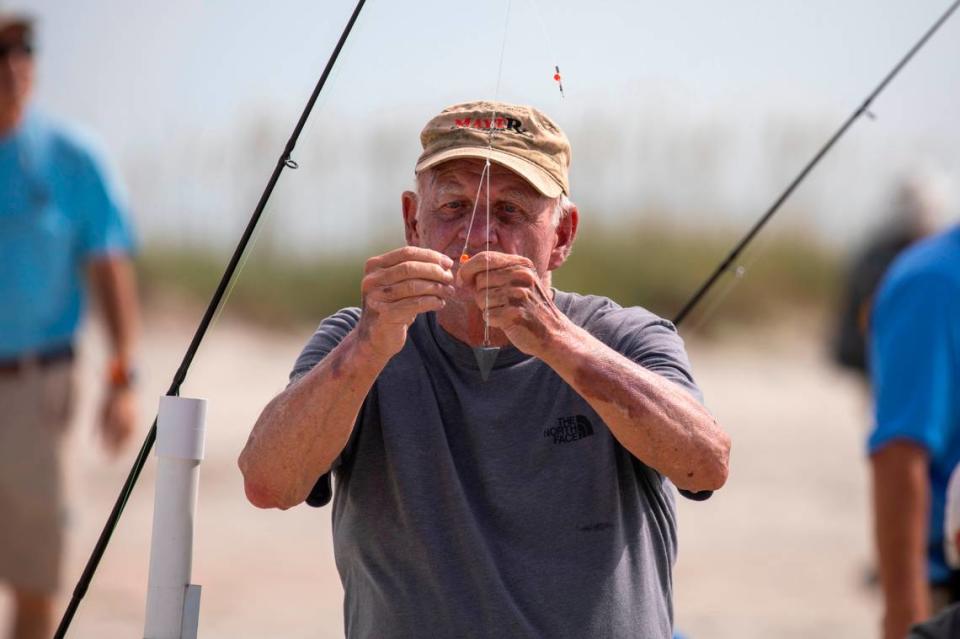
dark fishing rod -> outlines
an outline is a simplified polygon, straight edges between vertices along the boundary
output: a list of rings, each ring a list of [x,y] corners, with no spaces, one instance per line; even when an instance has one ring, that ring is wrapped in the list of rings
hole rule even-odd
[[[852,125],[858,119],[865,114],[872,117],[869,108],[875,99],[899,73],[902,69],[953,14],[960,4],[960,0],[955,0],[950,6],[905,55],[815,155],[775,201],[686,303],[673,320],[674,325],[680,325],[718,280],[730,267],[741,253],[778,210],[784,202]]]
[[[859,106],[821,148],[746,234],[685,304],[672,321],[678,327],[735,261],[741,253],[780,208],[784,202],[845,133],[855,121],[865,114],[872,117],[869,108],[874,100],[899,73],[903,68],[951,16],[960,5],[960,0],[955,0],[950,6],[901,59]],[[712,496],[712,491],[693,492],[680,490],[681,494],[690,499],[697,500],[704,500]]]
[[[277,182],[284,168],[297,169],[298,165],[291,157],[297,141],[353,27],[366,0],[358,1],[290,137],[283,150],[251,217],[210,301],[168,390],[166,396],[178,396],[194,357],[220,305]],[[135,485],[145,464],[156,438],[157,418],[155,417],[152,425],[129,473],[81,576],[53,637],[59,639],[65,637],[76,611],[85,595]]]

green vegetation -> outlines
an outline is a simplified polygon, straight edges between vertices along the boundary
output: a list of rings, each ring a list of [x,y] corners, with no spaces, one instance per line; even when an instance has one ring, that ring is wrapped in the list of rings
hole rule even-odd
[[[569,262],[555,274],[555,285],[562,289],[609,296],[624,305],[640,305],[671,319],[731,248],[738,237],[732,233],[696,233],[649,225],[625,231],[592,229],[591,236],[579,239]],[[748,250],[744,258],[747,264],[758,256],[741,281],[724,296],[734,278],[730,273],[723,277],[687,324],[699,323],[698,314],[710,311],[705,330],[732,323],[750,324],[775,318],[780,314],[823,307],[834,298],[839,264],[835,255],[797,231],[763,239],[758,247]],[[359,285],[366,257],[387,249],[373,249],[366,254],[311,261],[293,260],[267,250],[254,250],[242,270],[227,303],[228,312],[269,326],[284,327],[301,323],[313,323],[341,307],[359,305]],[[142,286],[148,303],[169,293],[193,303],[205,304],[212,294],[226,264],[227,256],[192,250],[147,249],[139,263]]]
[[[742,231],[697,233],[650,225],[629,230],[604,231],[579,240],[570,259],[555,277],[556,286],[564,289],[606,295],[625,305],[641,305],[671,320],[741,238]],[[821,307],[831,303],[836,293],[839,263],[834,254],[800,231],[762,237],[741,255],[687,320],[688,324],[699,322],[704,313],[708,314],[706,328],[731,322],[752,323],[772,319],[781,313]],[[738,279],[734,274],[740,264],[745,266],[743,276]]]

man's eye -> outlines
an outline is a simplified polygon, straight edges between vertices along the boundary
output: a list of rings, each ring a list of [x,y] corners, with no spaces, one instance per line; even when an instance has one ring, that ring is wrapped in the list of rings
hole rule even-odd
[[[517,222],[525,219],[524,212],[519,206],[508,203],[501,203],[497,208],[496,213],[501,220],[508,221]]]
[[[462,200],[452,200],[444,202],[442,200],[430,208],[439,219],[452,220],[464,216],[467,209],[467,203]]]

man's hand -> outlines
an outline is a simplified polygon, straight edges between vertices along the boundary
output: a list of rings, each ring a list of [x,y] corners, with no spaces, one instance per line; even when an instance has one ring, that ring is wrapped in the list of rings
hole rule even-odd
[[[370,259],[366,262],[365,273],[361,286],[363,311],[357,328],[359,339],[368,343],[374,351],[386,357],[390,357],[400,351],[404,345],[408,329],[418,314],[443,308],[447,300],[454,295],[452,267],[453,260],[439,252],[423,248],[407,246]]]
[[[103,310],[103,315],[112,347],[113,357],[110,374],[101,409],[101,430],[105,447],[110,455],[118,454],[134,431],[137,414],[135,396],[131,385],[129,363],[134,350],[139,321],[134,267],[128,256],[107,254],[92,259],[89,266],[91,281]]]
[[[515,347],[527,354],[537,356],[549,348],[552,340],[565,329],[568,320],[554,304],[552,293],[543,284],[532,262],[527,257],[490,251],[477,253],[462,265],[458,273],[458,281],[469,290],[476,304],[485,315],[490,326],[501,330]]]
[[[101,412],[101,430],[105,448],[110,455],[117,455],[129,440],[135,429],[137,410],[135,392],[129,387],[120,387],[110,385],[106,390]]]

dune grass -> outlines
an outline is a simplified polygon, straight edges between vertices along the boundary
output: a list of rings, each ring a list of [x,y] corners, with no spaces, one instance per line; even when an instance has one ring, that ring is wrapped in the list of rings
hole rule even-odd
[[[569,261],[555,274],[554,284],[561,289],[609,296],[624,305],[640,305],[671,319],[731,248],[738,237],[732,233],[693,233],[649,224],[628,230],[600,231],[579,240]],[[747,252],[746,261],[759,256],[733,288],[727,289],[735,277],[727,273],[689,321],[720,327],[732,323],[753,325],[796,310],[822,308],[831,302],[836,292],[839,268],[837,256],[801,233],[782,233],[762,245],[757,253]],[[384,246],[366,253],[306,261],[291,259],[275,252],[258,248],[251,253],[232,290],[226,312],[266,325],[280,328],[301,323],[313,323],[341,307],[359,305],[359,285],[366,258],[389,248]],[[227,256],[206,251],[153,247],[148,247],[139,260],[141,284],[147,303],[169,292],[192,303],[207,304],[227,263]],[[708,318],[698,318],[696,314],[709,311]]]

